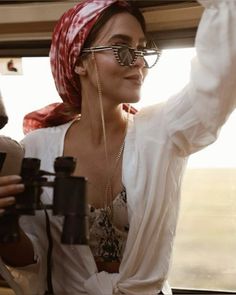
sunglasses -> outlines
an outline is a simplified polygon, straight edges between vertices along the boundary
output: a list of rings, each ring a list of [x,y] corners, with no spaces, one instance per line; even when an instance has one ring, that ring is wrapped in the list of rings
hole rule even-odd
[[[161,53],[162,52],[158,49],[147,49],[137,50],[133,48],[129,47],[125,45],[116,45],[112,46],[99,46],[95,47],[85,48],[82,50],[82,54],[85,53],[99,52],[101,51],[112,50],[115,57],[118,62],[121,66],[133,66],[138,57],[142,57],[145,63],[145,67],[148,68],[152,68],[157,62],[160,57]]]

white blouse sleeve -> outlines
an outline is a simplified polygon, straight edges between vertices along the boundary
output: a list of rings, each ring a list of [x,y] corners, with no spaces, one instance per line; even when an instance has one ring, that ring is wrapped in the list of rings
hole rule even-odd
[[[162,106],[147,108],[137,117],[146,119],[143,128],[149,131],[143,135],[152,139],[157,137],[157,128],[159,133],[164,128],[168,128],[168,134],[181,156],[185,156],[209,144],[215,140],[219,129],[225,121],[230,113],[235,107],[236,101],[235,95],[236,91],[236,35],[234,31],[236,27],[236,0],[203,0],[198,1],[206,7],[199,25],[196,40],[197,57],[193,60],[192,65],[191,81],[180,93],[168,101],[165,107],[165,122],[161,122],[160,115]],[[119,274],[109,274],[104,272],[96,273],[85,282],[85,287],[89,295],[117,294],[154,294],[152,288],[155,284],[155,289],[160,289],[167,276],[169,256],[170,241],[168,237],[172,234],[171,230],[168,231],[168,219],[163,220],[161,215],[156,212],[150,216],[141,209],[132,216],[133,227],[130,227],[129,236]],[[144,193],[145,199],[149,199],[148,209],[152,212],[152,208],[161,208],[162,215],[166,214],[163,210],[164,206],[168,200],[163,201],[152,196],[151,199]],[[155,262],[150,254],[159,251],[159,263]],[[150,225],[156,226],[155,231],[150,230]],[[158,249],[159,245],[165,245],[168,243],[167,247]],[[135,229],[135,221],[141,219],[141,226],[137,221]],[[160,243],[161,232],[165,233]],[[167,220],[165,227],[160,223]],[[169,220],[170,224],[174,214],[171,210],[172,216]],[[155,195],[153,187],[150,194]],[[135,185],[141,185],[142,180]],[[150,178],[151,171],[147,171]],[[151,245],[148,249],[144,245]],[[165,127],[158,125],[164,123]],[[131,190],[136,191],[135,186]],[[143,257],[142,261],[137,257]],[[134,180],[138,177],[132,176]],[[133,174],[137,173],[132,169]],[[129,166],[133,166],[129,161]],[[149,287],[150,292],[146,292]]]
[[[165,115],[168,132],[180,155],[185,156],[198,150],[213,142],[217,137],[220,128],[225,122],[229,115],[234,109],[236,105],[236,36],[235,32],[236,24],[236,0],[198,0],[206,8],[202,16],[197,33],[195,43],[197,55],[192,61],[190,82],[180,93],[169,100],[165,111]]]

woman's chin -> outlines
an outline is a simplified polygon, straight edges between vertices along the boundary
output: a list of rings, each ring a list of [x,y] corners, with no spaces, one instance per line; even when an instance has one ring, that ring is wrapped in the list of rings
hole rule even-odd
[[[139,96],[134,96],[132,95],[131,97],[127,97],[126,102],[127,103],[138,103],[140,101],[141,97],[138,95]]]

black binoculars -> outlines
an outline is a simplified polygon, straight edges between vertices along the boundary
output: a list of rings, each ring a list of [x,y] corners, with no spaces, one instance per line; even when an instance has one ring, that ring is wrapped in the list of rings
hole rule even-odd
[[[36,158],[25,158],[22,160],[21,171],[20,175],[25,186],[24,192],[18,195],[16,199],[16,203],[5,211],[0,218],[0,243],[7,243],[17,241],[19,238],[19,217],[22,215],[35,215],[35,210],[52,210],[52,215],[64,216],[63,229],[62,228],[61,242],[64,244],[88,244],[88,219],[87,212],[86,189],[86,179],[82,177],[71,176],[76,166],[76,160],[72,157],[57,157],[54,162],[54,169],[55,173],[40,170],[40,160]],[[42,204],[41,196],[44,187],[53,187],[53,199],[52,204]]]

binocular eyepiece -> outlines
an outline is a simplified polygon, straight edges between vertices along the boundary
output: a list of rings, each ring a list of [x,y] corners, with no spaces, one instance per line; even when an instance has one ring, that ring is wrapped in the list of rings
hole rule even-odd
[[[55,173],[51,173],[46,171],[40,170],[40,160],[36,158],[24,158],[21,167],[21,175],[25,188],[24,192],[17,196],[15,205],[6,210],[3,216],[0,217],[0,243],[12,242],[18,240],[19,236],[19,219],[20,215],[35,215],[35,210],[44,210],[48,209],[52,210],[52,215],[64,216],[64,220],[62,232],[61,241],[64,244],[88,244],[88,221],[87,212],[86,189],[86,179],[83,177],[72,176],[76,165],[76,160],[72,157],[57,157],[54,162],[54,169]],[[53,193],[52,204],[44,204],[41,200],[41,195],[44,187],[52,187]]]

